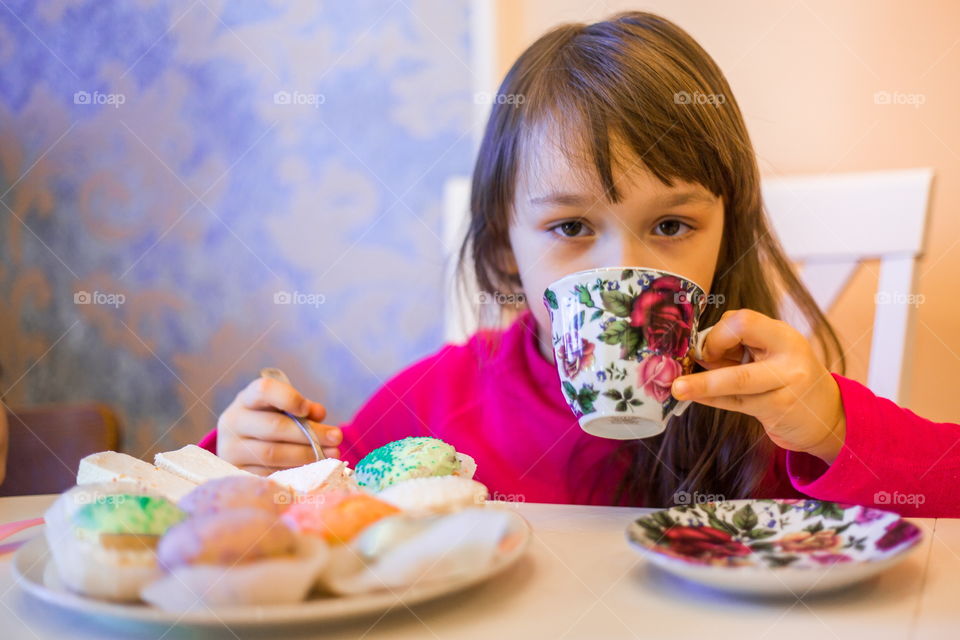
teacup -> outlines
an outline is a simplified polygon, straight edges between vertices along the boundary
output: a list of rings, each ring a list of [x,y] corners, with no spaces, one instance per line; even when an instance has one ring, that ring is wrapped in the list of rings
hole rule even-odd
[[[639,267],[609,267],[576,272],[553,283],[545,290],[543,301],[551,316],[553,347],[564,396],[585,432],[604,438],[621,439],[647,438],[661,433],[672,416],[681,415],[690,403],[677,401],[669,392],[674,378],[692,371],[694,354],[699,352],[708,329],[698,331],[698,323],[707,303],[704,288],[682,276],[662,270]]]

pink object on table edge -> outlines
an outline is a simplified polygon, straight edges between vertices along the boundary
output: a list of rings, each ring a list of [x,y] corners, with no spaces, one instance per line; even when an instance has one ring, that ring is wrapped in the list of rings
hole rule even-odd
[[[41,517],[35,518],[0,524],[0,541],[1,541],[21,531],[44,523],[44,519]]]

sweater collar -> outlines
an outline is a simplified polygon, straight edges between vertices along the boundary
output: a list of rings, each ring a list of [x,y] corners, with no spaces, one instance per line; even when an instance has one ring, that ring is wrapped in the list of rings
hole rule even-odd
[[[562,394],[559,375],[554,363],[543,356],[539,347],[539,327],[531,311],[525,309],[508,329],[504,339],[512,348],[507,348],[503,352],[508,359],[510,354],[519,354],[521,362],[512,361],[509,366],[523,366],[541,390],[545,392],[552,402],[560,401],[562,408],[566,410],[566,404]]]

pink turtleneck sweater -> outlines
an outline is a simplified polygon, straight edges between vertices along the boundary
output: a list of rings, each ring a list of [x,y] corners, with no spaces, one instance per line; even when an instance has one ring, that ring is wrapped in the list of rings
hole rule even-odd
[[[478,465],[477,479],[487,485],[494,499],[534,502],[589,504],[611,504],[616,483],[626,470],[624,458],[613,455],[621,443],[584,434],[562,395],[557,368],[538,351],[536,322],[528,310],[501,334],[501,346],[490,356],[477,334],[463,345],[449,344],[397,374],[372,396],[348,424],[341,425],[344,438],[340,455],[352,465],[374,448],[407,436],[435,436],[474,457]],[[960,425],[928,421],[886,399],[879,398],[858,382],[833,374],[839,386],[846,417],[846,441],[832,466],[812,456],[778,449],[764,481],[753,497],[807,497],[878,506],[909,516],[960,517],[960,495],[952,488],[960,479]],[[200,446],[216,452],[216,430],[201,439]]]

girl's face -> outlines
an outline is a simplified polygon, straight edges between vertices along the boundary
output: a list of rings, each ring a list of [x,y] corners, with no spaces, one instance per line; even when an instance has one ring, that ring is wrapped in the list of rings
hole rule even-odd
[[[510,234],[512,250],[526,299],[538,324],[540,350],[549,361],[554,361],[549,315],[540,301],[547,286],[567,274],[582,270],[611,266],[642,266],[675,272],[699,284],[707,293],[715,272],[724,223],[724,202],[700,184],[676,181],[670,188],[657,179],[632,153],[613,156],[632,160],[623,170],[614,170],[614,178],[622,201],[612,204],[604,197],[601,183],[595,175],[575,166],[555,144],[544,143],[528,157],[518,178]]]

